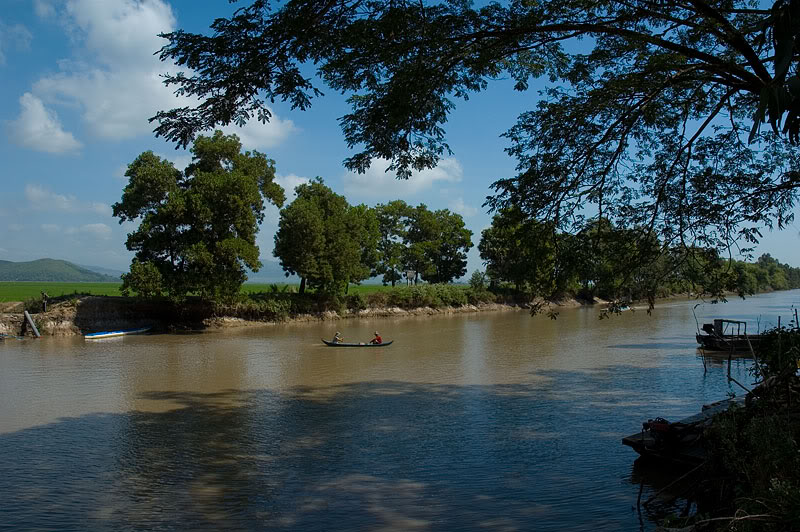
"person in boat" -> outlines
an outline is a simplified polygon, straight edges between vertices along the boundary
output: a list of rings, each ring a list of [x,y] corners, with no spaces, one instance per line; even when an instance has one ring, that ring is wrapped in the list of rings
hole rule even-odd
[[[337,331],[334,336],[332,342],[335,343],[343,343],[343,338],[340,332],[338,331]]]
[[[370,342],[372,344],[382,344],[382,339],[377,330],[376,332],[375,330],[374,337]]]

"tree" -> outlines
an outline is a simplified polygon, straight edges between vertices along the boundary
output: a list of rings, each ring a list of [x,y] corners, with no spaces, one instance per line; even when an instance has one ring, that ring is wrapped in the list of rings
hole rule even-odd
[[[493,210],[513,206],[530,218],[570,231],[583,229],[587,216],[658,235],[666,252],[676,247],[729,249],[739,240],[747,246],[758,241],[761,227],[782,227],[791,220],[800,180],[797,144],[800,140],[800,48],[796,43],[800,30],[800,0],[778,0],[766,9],[745,0],[636,1],[608,0],[491,3],[478,8],[459,0],[434,3],[380,0],[366,4],[350,0],[291,0],[272,10],[267,0],[256,0],[227,19],[215,20],[210,37],[178,31],[162,35],[169,40],[159,57],[193,70],[165,78],[180,93],[201,97],[202,104],[158,113],[156,133],[185,146],[197,133],[216,124],[270,119],[267,104],[278,97],[303,110],[322,92],[316,81],[302,74],[301,64],[314,63],[323,81],[334,90],[349,93],[352,111],[340,119],[347,143],[362,149],[344,162],[348,168],[364,172],[374,158],[388,159],[399,177],[408,177],[412,171],[432,167],[448,149],[444,125],[456,99],[484,89],[494,78],[512,76],[517,90],[527,90],[532,77],[548,76],[552,83],[534,109],[523,114],[507,134],[512,143],[509,153],[518,159],[518,175],[496,181],[488,204]]]
[[[157,267],[151,262],[140,263],[135,257],[131,264],[129,272],[122,275],[122,282],[121,292],[124,296],[128,296],[134,293],[138,296],[145,299],[151,299],[161,296],[165,290],[164,281],[163,277]]]
[[[235,135],[226,136],[218,131],[211,137],[199,136],[191,149],[193,161],[182,173],[172,163],[146,151],[130,164],[125,174],[129,179],[120,201],[113,205],[113,213],[121,222],[139,221],[139,226],[127,236],[126,247],[136,253],[129,273],[124,280],[125,287],[142,295],[155,295],[163,291],[178,300],[193,292],[207,298],[228,298],[237,294],[246,277],[246,267],[256,271],[260,268],[259,249],[255,242],[258,226],[264,216],[264,198],[280,207],[285,199],[283,189],[274,182],[274,163],[258,151],[241,153],[241,143]]]
[[[403,278],[403,257],[405,250],[404,240],[406,235],[406,228],[411,208],[403,200],[396,200],[384,205],[380,204],[375,207],[379,227],[380,239],[378,247],[380,254],[377,273],[383,274],[383,285],[390,283],[394,287],[397,281]]]
[[[379,237],[377,219],[373,211],[362,205],[351,207],[343,196],[336,194],[326,186],[320,177],[313,181],[296,187],[297,198],[281,211],[278,230],[275,236],[274,254],[279,260],[286,274],[295,274],[301,277],[300,293],[305,291],[306,286],[334,294],[344,293],[351,282],[359,282],[370,277],[377,261],[376,251]]]
[[[554,227],[527,219],[517,208],[503,209],[494,216],[490,227],[484,230],[478,248],[491,278],[496,282],[508,282],[513,284],[517,292],[527,291],[533,295],[549,297],[565,282],[556,283],[557,278],[569,276],[561,267],[557,276],[557,250],[553,233]]]
[[[471,241],[472,232],[465,227],[461,215],[445,210],[430,211],[425,204],[421,204],[409,212],[405,242],[404,263],[406,269],[415,272],[415,283],[421,278],[425,281],[433,283],[448,283],[466,274],[467,257],[466,253],[473,245]]]
[[[433,267],[433,274],[425,276],[425,280],[434,283],[448,283],[465,275],[467,271],[467,253],[473,246],[472,239],[472,231],[466,228],[462,216],[447,209],[434,211],[434,218],[436,222],[436,232],[430,256]]]

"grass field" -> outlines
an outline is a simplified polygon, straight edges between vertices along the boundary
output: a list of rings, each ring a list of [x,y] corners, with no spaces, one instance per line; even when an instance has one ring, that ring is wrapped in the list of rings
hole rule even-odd
[[[297,292],[299,289],[299,284],[275,283],[245,283],[242,287],[242,293],[273,292],[273,286],[277,287],[278,291],[286,291],[290,287],[292,291]],[[355,294],[359,293],[364,295],[372,293],[392,290],[392,286],[385,286],[378,284],[364,284],[360,285],[352,285],[349,287],[348,294]],[[404,284],[397,286],[405,286]]]
[[[68,295],[76,293],[81,294],[104,295],[120,295],[121,283],[50,282],[0,282],[0,302],[15,301],[24,301],[33,298],[40,299],[42,291],[46,292],[51,299],[64,295]]]
[[[23,301],[33,298],[39,299],[42,291],[46,292],[50,298],[55,298],[63,295],[84,294],[118,296],[121,283],[90,283],[76,282],[72,283],[50,282],[0,282],[0,302],[17,301]],[[366,294],[383,291],[390,291],[393,287],[371,284],[351,285],[348,294]],[[242,286],[242,293],[272,292],[273,284],[261,283],[247,283]],[[291,287],[296,292],[299,288],[298,284],[275,283],[279,291],[284,291],[287,286]]]

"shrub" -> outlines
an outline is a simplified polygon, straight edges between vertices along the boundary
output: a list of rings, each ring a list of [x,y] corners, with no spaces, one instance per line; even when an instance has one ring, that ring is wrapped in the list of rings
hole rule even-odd
[[[345,299],[345,303],[348,309],[356,311],[363,310],[367,308],[368,306],[366,297],[362,293],[349,294]]]

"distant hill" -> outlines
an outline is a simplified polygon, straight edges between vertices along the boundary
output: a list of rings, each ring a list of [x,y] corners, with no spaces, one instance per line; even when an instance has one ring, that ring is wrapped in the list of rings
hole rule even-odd
[[[122,275],[127,272],[121,270],[90,265],[79,264],[76,265],[87,270],[98,273],[114,277],[115,279],[120,280]]]
[[[258,272],[247,271],[247,283],[282,283],[295,284],[300,282],[299,277],[295,276],[286,277],[284,272],[279,262],[272,260],[262,259],[262,266]]]
[[[92,271],[63,260],[45,258],[33,261],[23,262],[0,261],[0,281],[41,282],[120,282],[119,278]]]

